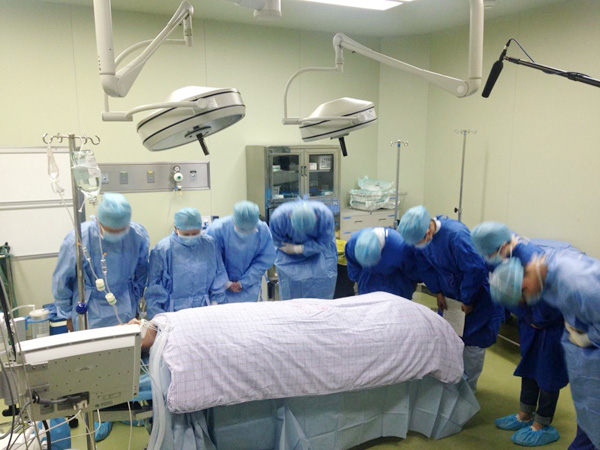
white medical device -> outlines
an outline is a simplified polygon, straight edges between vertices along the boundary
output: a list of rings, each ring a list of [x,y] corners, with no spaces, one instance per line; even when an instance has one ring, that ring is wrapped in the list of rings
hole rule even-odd
[[[152,151],[166,150],[198,140],[205,154],[209,154],[204,138],[236,123],[245,116],[245,106],[238,91],[232,88],[221,89],[191,86],[176,90],[166,102],[143,105],[126,112],[110,112],[108,96],[125,98],[147,61],[163,43],[192,45],[192,22],[193,6],[187,1],[183,1],[164,29],[152,41],[144,41],[127,48],[115,60],[112,27],[111,0],[94,0],[94,11],[99,68],[103,89],[105,93],[105,110],[102,115],[103,121],[132,121],[134,114],[144,111],[154,110],[137,124],[137,131],[145,147]],[[183,27],[184,40],[166,40],[167,36],[181,23]],[[142,52],[122,68],[117,71],[117,67],[124,57],[141,48]]]
[[[318,107],[310,116],[303,118],[288,118],[287,97],[291,82],[302,73],[310,71],[332,71],[343,72],[344,59],[343,54],[344,49],[417,76],[460,98],[468,96],[476,92],[480,86],[482,74],[484,7],[483,0],[470,0],[470,24],[468,78],[464,80],[422,69],[374,51],[360,44],[341,33],[336,34],[333,39],[333,45],[335,52],[335,67],[309,67],[301,69],[292,75],[286,85],[284,93],[284,116],[282,121],[284,125],[299,125],[303,141],[308,142],[318,139],[339,138],[344,157],[346,154],[343,138],[353,131],[375,123],[376,117],[373,103],[368,101],[345,98],[326,103]]]
[[[88,412],[129,401],[138,394],[140,369],[140,327],[136,325],[125,325],[94,329],[62,334],[21,342],[17,358],[4,364],[4,370],[8,377],[0,377],[1,393],[5,400],[10,400],[12,391],[12,398],[20,397],[32,402],[25,413],[30,420],[42,420],[70,415],[80,410]]]

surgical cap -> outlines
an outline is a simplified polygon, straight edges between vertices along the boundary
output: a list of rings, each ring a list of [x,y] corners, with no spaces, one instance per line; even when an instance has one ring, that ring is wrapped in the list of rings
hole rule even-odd
[[[355,258],[362,267],[371,267],[376,265],[381,260],[381,246],[378,238],[376,234],[373,230],[366,230],[360,234],[357,240],[355,248]]]
[[[254,203],[247,201],[243,201],[234,205],[234,209],[233,220],[235,225],[242,231],[247,232],[253,230],[257,225],[259,218],[259,207]]]
[[[116,193],[104,193],[103,199],[98,208],[97,214],[98,220],[104,226],[117,229],[126,227],[129,223],[131,218],[131,207],[127,199],[122,194]]]
[[[413,245],[422,240],[423,240],[428,230],[431,218],[430,215],[424,206],[420,205],[411,208],[407,211],[403,215],[398,226],[398,231],[406,242],[411,245]]]
[[[499,265],[489,277],[491,298],[496,302],[506,307],[513,307],[517,306],[522,297],[522,286],[524,274],[524,270],[520,260],[517,258],[510,258]]]
[[[488,256],[498,251],[503,244],[511,240],[512,234],[508,227],[505,224],[497,222],[483,222],[475,227],[471,232],[471,239],[477,251],[484,256]]]
[[[175,213],[174,220],[175,227],[182,231],[198,229],[202,229],[202,220],[200,212],[195,208],[184,208]]]
[[[303,233],[307,233],[311,232],[314,228],[316,224],[316,216],[314,211],[310,205],[306,202],[302,201],[293,209],[291,216],[291,220],[292,226],[296,232]]]

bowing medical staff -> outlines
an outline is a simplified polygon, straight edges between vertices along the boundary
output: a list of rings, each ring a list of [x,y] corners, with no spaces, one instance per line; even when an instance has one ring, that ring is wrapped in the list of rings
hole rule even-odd
[[[283,300],[298,298],[314,298],[329,299],[333,298],[337,276],[337,250],[335,242],[334,220],[333,213],[322,202],[301,200],[282,204],[274,211],[269,223],[274,243],[277,248],[275,263],[278,275],[280,295]]]
[[[600,261],[582,254],[567,250],[559,250],[531,259],[524,268],[519,258],[511,258],[497,267],[490,277],[491,292],[494,299],[505,305],[515,305],[522,299],[529,305],[536,305],[542,297],[545,302],[561,311],[565,320],[565,329],[561,341],[564,351],[571,390],[577,416],[578,429],[576,438],[570,445],[569,450],[591,450],[600,448],[600,298]]]
[[[444,216],[431,217],[424,206],[415,206],[404,213],[398,226],[398,230],[406,242],[416,248],[415,256],[416,272],[432,293],[436,294],[439,311],[447,309],[446,297],[460,301],[462,310],[466,313],[462,339],[465,345],[463,355],[465,375],[472,390],[476,391],[477,382],[482,371],[486,348],[495,343],[504,313],[503,308],[491,301],[486,267],[483,258],[474,247],[471,241],[469,229],[462,223]]]
[[[364,294],[379,291],[391,293],[411,300],[418,281],[414,275],[414,248],[404,242],[400,234],[392,228],[367,228],[352,234],[345,247],[345,253],[347,261],[348,277],[358,283],[358,294]]]
[[[234,205],[233,215],[214,221],[207,231],[208,235],[214,238],[223,260],[229,281],[225,293],[225,303],[258,301],[262,276],[273,264],[275,260],[275,249],[269,228],[263,221],[259,220],[259,209],[256,204],[248,201],[243,201]]]
[[[83,272],[89,329],[126,323],[136,317],[147,280],[148,264],[149,236],[145,228],[141,225],[131,221],[131,206],[123,195],[115,193],[106,193],[98,207],[97,218],[81,223],[81,248],[83,255]],[[59,317],[67,318],[67,326],[70,332],[79,328],[76,309],[79,302],[75,245],[75,234],[72,230],[64,240],[59,251],[58,260],[52,279],[52,290]],[[112,422],[95,423],[95,440],[99,442],[108,436],[112,428]]]
[[[106,193],[98,207],[97,217],[81,224],[81,247],[83,255],[83,270],[89,329],[126,323],[135,317],[138,312],[139,302],[143,295],[148,273],[148,260],[149,238],[147,231],[143,226],[131,221],[131,206],[123,195],[115,193]],[[76,309],[79,299],[77,284],[76,250],[75,234],[72,230],[65,238],[60,248],[56,267],[52,277],[52,292],[59,317],[67,318],[67,326],[70,331],[79,328]]]
[[[174,214],[174,232],[157,243],[150,253],[150,265],[147,288],[145,294],[148,318],[162,312],[171,312],[187,308],[207,306],[213,304],[219,304],[225,301],[225,289],[228,279],[218,248],[213,238],[201,232],[202,221],[200,212],[194,208],[184,208]]]
[[[561,343],[561,338],[564,331],[564,320],[560,311],[541,299],[538,303],[529,305],[522,302],[507,308],[519,319],[519,336],[521,360],[513,375],[521,377],[520,412],[496,419],[495,423],[498,428],[515,431],[511,438],[513,442],[525,446],[538,446],[548,444],[559,439],[560,433],[551,425],[561,389],[568,384],[567,370]],[[471,233],[473,244],[493,270],[503,261],[511,257],[517,258],[524,267],[536,256],[541,256],[544,252],[541,248],[515,234],[504,224],[497,222],[485,222],[476,226]]]

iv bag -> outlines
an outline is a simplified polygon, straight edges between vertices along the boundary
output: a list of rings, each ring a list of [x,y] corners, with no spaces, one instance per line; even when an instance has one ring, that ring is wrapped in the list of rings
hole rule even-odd
[[[88,200],[95,203],[101,187],[101,172],[96,160],[93,152],[88,149],[79,149],[71,154],[71,167],[74,179],[77,186]]]

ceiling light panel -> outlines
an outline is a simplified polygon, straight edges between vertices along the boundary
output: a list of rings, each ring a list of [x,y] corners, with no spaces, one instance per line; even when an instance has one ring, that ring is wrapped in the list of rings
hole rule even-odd
[[[383,11],[400,5],[402,4],[402,1],[394,0],[304,0],[304,1],[328,4],[339,6],[350,7]]]

